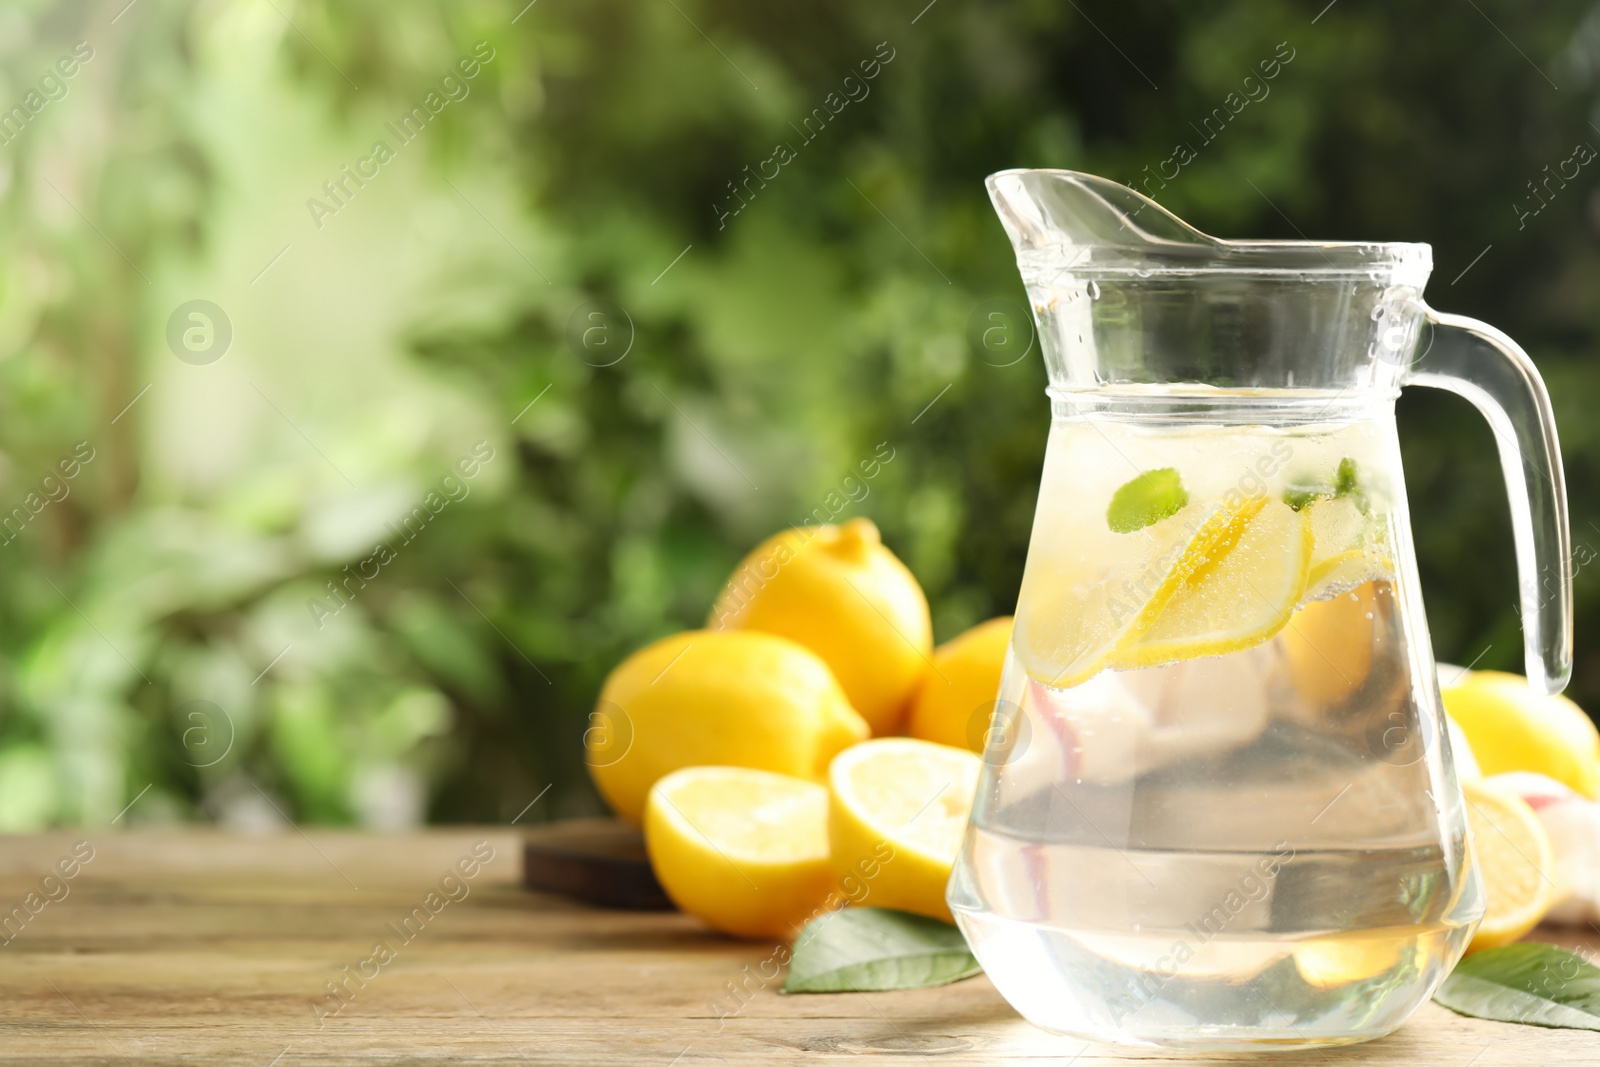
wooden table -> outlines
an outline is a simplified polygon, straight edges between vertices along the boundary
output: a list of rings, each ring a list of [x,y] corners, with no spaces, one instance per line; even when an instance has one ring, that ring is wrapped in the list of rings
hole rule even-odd
[[[597,911],[520,889],[520,838],[514,830],[492,828],[389,836],[319,831],[243,838],[209,830],[55,833],[0,841],[0,914],[22,904],[31,890],[39,907],[0,949],[0,1061],[35,1064],[224,1064],[262,1067],[307,1064],[731,1064],[842,1063],[862,1055],[885,1063],[1095,1065],[1186,1057],[1105,1048],[1045,1034],[1018,1018],[983,977],[933,990],[784,997],[771,982],[734,1013],[724,994],[772,953],[773,946],[722,939],[679,914]],[[1600,1034],[1501,1025],[1467,1019],[1430,1004],[1399,1034],[1364,1046],[1275,1057],[1187,1057],[1205,1062],[1470,1067],[1600,1064]],[[94,855],[70,880],[41,884],[41,877],[85,838]],[[439,880],[480,841],[495,854],[471,878],[446,883],[440,896]],[[349,979],[347,1000],[328,996],[326,984],[361,970],[381,938],[396,947],[391,960],[366,964],[370,979]]]

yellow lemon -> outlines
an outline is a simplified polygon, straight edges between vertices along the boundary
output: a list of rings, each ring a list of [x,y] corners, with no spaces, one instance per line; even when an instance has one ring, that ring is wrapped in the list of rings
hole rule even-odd
[[[1493,671],[1477,671],[1460,684],[1442,690],[1446,710],[1461,729],[1485,777],[1518,770],[1539,773],[1560,782],[1591,800],[1600,798],[1600,732],[1582,710],[1568,698],[1535,693],[1521,676]]]
[[[1377,618],[1381,610],[1376,583],[1369,581],[1329,598],[1308,602],[1293,615],[1281,636],[1294,688],[1315,712],[1325,712],[1345,704],[1361,690],[1371,673],[1377,641]]]
[[[1531,930],[1549,909],[1556,891],[1553,877],[1554,863],[1550,840],[1529,804],[1510,790],[1488,782],[1474,781],[1462,783],[1472,850],[1476,858],[1486,897],[1486,913],[1467,950],[1473,952],[1512,943]]]
[[[751,631],[690,631],[665,638],[631,655],[608,675],[585,736],[587,762],[598,789],[621,818],[638,824],[649,789],[663,776],[682,767],[713,764],[748,767],[821,781],[833,756],[868,735],[867,725],[850,705],[827,666],[809,650],[782,637]]]
[[[837,756],[830,767],[828,829],[834,872],[845,883],[867,871],[875,872],[850,899],[871,906],[899,909],[952,921],[944,893],[961,843],[978,781],[981,759],[970,751],[910,738],[884,738],[860,743]]]
[[[1296,945],[1293,956],[1297,969],[1308,984],[1321,989],[1329,989],[1377,977],[1394,968],[1417,943],[1417,927],[1404,927],[1397,929],[1380,929],[1314,939]]]
[[[933,655],[933,663],[913,701],[905,730],[912,737],[982,753],[1011,637],[1012,619],[1008,615],[984,622],[940,646]]]
[[[787,776],[744,768],[706,766],[681,769],[664,777],[650,789],[644,823],[647,850],[657,878],[675,904],[714,928],[740,937],[786,939],[823,907],[835,884],[829,857],[827,826],[828,795],[823,786]]]
[[[931,620],[925,595],[911,573],[881,542],[878,530],[871,521],[860,517],[839,526],[804,527],[779,533],[755,549],[737,568],[712,610],[709,626],[716,629],[747,629],[779,634],[812,649],[831,668],[854,708],[866,719],[875,734],[893,733],[899,726],[911,696],[927,669],[932,648]]]

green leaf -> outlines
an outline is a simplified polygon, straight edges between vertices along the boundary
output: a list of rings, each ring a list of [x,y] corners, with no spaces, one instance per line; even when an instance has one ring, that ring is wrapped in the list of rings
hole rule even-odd
[[[1356,463],[1352,458],[1346,457],[1339,462],[1335,477],[1335,495],[1339,497],[1351,496],[1361,514],[1365,515],[1369,512],[1370,502],[1366,488],[1360,479]]]
[[[1297,512],[1319,500],[1352,497],[1361,514],[1367,514],[1370,504],[1365,487],[1360,478],[1356,462],[1351,457],[1345,457],[1339,462],[1331,482],[1292,482],[1287,485],[1282,495],[1283,502]]]
[[[1174,515],[1188,503],[1189,497],[1175,468],[1161,468],[1144,472],[1123,485],[1114,493],[1107,511],[1108,526],[1115,532],[1126,533],[1135,531]]]
[[[1440,1004],[1461,1014],[1491,1020],[1547,1027],[1600,1030],[1600,969],[1578,956],[1548,943],[1518,943],[1473,954],[1462,960],[1433,997]]]
[[[922,916],[884,908],[849,907],[810,921],[795,942],[783,991],[787,993],[820,993],[906,989],[943,985],[978,974],[981,970],[959,930],[950,924]]]
[[[1335,494],[1339,496],[1346,496],[1357,491],[1357,467],[1355,461],[1349,457],[1345,457],[1339,462],[1335,476]]]
[[[1319,487],[1311,487],[1290,485],[1285,488],[1282,499],[1289,507],[1298,512],[1317,500],[1326,498],[1330,494]]]

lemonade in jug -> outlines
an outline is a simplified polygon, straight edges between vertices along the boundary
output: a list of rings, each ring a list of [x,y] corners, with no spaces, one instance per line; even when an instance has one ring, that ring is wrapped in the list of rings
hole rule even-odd
[[[1017,251],[1049,369],[1052,424],[1014,630],[973,813],[947,896],[958,922],[997,989],[1030,1020],[1051,1030],[1122,1043],[1198,1048],[1290,1047],[1362,1041],[1394,1030],[1430,995],[1463,952],[1484,907],[1446,736],[1419,588],[1394,417],[1397,390],[1409,382],[1450,388],[1474,400],[1496,426],[1513,501],[1530,680],[1555,692],[1565,684],[1570,662],[1568,538],[1561,468],[1545,390],[1525,355],[1492,327],[1429,310],[1420,297],[1431,259],[1427,245],[1217,241],[1196,232],[1138,194],[1106,180],[1060,170],[995,174],[989,189]],[[1558,575],[1556,596],[1542,596],[1538,573]]]

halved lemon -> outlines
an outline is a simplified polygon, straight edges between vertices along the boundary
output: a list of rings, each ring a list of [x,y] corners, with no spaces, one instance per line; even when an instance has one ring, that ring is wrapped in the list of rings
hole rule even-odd
[[[725,932],[748,938],[788,938],[823,906],[834,887],[828,844],[828,791],[815,783],[762,770],[710,766],[679,769],[656,781],[647,798],[644,821],[647,850],[656,875],[666,893],[680,909]]]
[[[1309,517],[1276,499],[1257,496],[1232,509],[1224,508],[1213,515],[1214,530],[1202,529],[1162,587],[1114,648],[1108,664],[1122,670],[1244,650],[1266,641],[1281,630],[1305,594],[1314,539]]]
[[[1486,898],[1486,912],[1468,948],[1469,953],[1508,944],[1521,938],[1541,920],[1553,902],[1555,893],[1553,855],[1549,839],[1528,802],[1506,788],[1483,781],[1462,782],[1472,850],[1476,858]]]
[[[971,751],[909,738],[882,738],[856,744],[833,759],[829,772],[828,834],[834,871],[854,903],[900,909],[951,921],[944,891],[961,844],[977,785],[982,760]]]

